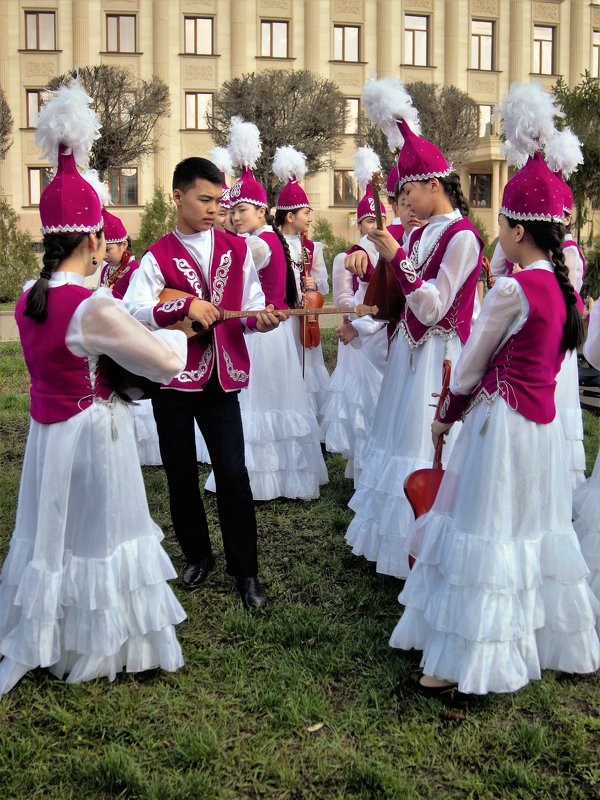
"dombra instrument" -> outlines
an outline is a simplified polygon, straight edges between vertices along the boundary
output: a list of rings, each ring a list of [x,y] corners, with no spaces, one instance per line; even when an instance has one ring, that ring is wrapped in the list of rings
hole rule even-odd
[[[373,315],[375,319],[388,321],[400,318],[402,312],[405,306],[405,297],[389,263],[380,256],[370,281],[364,298],[365,304],[377,306],[378,311]],[[375,173],[371,181],[376,221],[378,230],[384,230],[384,226],[379,198],[381,189],[383,185],[383,178],[379,173]]]
[[[317,348],[321,341],[318,314],[314,313],[310,313],[305,316],[300,316],[300,340],[304,348]],[[314,311],[323,308],[324,304],[324,298],[322,294],[316,290],[312,289],[304,289],[302,307],[306,310]],[[301,275],[304,280],[309,276],[310,262],[310,254],[306,246],[306,236],[302,233],[300,237],[303,268]]]
[[[266,311],[266,309],[250,310],[230,310],[217,307],[221,317],[208,328],[204,328],[201,324],[188,318],[169,327],[184,331],[189,338],[207,333],[226,320],[255,317]],[[311,315],[347,314],[352,313],[358,316],[375,315],[378,309],[374,305],[360,304],[354,307],[346,308],[342,307],[278,309],[271,313],[281,312],[290,315],[304,317]],[[178,290],[166,288],[160,292],[159,302],[164,303],[191,296],[197,299],[195,295]]]
[[[415,471],[406,477],[404,484],[404,492],[411,506],[416,519],[429,511],[435,501],[444,473],[442,465],[442,454],[444,443],[444,435],[441,435],[438,440],[435,451],[432,468],[426,468]],[[432,396],[438,397],[437,410],[441,408],[449,392],[451,369],[451,362],[445,358],[442,367],[442,389],[440,393]],[[408,559],[411,570],[415,562],[414,555],[409,554]]]

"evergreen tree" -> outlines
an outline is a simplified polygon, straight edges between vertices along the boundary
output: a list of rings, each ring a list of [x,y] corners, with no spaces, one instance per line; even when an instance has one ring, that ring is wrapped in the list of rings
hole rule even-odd
[[[33,241],[29,233],[22,231],[18,229],[19,218],[15,211],[0,197],[0,302],[8,302],[16,300],[22,293],[23,285],[27,280],[37,277],[40,269],[38,262],[33,249]]]
[[[175,228],[177,215],[175,206],[161,187],[156,185],[152,199],[145,204],[141,219],[141,224],[138,237],[133,244],[133,251],[139,260],[148,247],[160,238]]]

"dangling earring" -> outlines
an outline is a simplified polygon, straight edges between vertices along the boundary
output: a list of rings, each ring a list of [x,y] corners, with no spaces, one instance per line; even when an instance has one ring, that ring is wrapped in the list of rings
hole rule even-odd
[[[98,263],[98,262],[95,256],[92,256],[92,265],[96,266]]]

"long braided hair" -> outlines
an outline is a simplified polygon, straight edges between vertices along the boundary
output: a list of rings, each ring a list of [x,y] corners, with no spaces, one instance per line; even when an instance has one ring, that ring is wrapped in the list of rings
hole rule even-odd
[[[569,278],[568,270],[564,259],[563,244],[565,228],[562,223],[539,221],[522,221],[506,218],[511,228],[515,228],[518,224],[522,225],[536,246],[548,253],[553,264],[555,274],[565,301],[567,312],[563,335],[563,347],[567,350],[572,350],[582,346],[584,339],[584,328],[581,315],[577,307],[577,298],[575,290]]]
[[[285,300],[289,308],[296,308],[298,301],[298,296],[296,280],[293,268],[291,256],[287,241],[276,223],[276,218],[267,213],[266,218],[267,224],[271,225],[274,231],[280,240],[284,253],[286,264],[286,291]]]
[[[469,204],[463,193],[459,176],[457,172],[452,172],[449,176],[442,178],[438,178],[454,208],[459,210],[463,217],[467,217],[470,209]]]
[[[28,294],[24,311],[24,315],[40,323],[44,322],[47,318],[48,284],[53,272],[58,268],[61,263],[73,253],[85,238],[87,234],[56,233],[58,234],[46,234],[43,238],[44,253],[43,258],[43,268],[39,278],[31,288]]]

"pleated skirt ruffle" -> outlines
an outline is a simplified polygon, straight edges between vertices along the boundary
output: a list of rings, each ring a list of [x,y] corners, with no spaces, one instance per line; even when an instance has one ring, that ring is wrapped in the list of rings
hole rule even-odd
[[[583,421],[579,393],[579,381],[577,355],[576,351],[568,351],[556,379],[555,402],[557,415],[562,427],[567,445],[567,460],[572,489],[574,491],[584,482],[586,465],[584,443]]]
[[[592,475],[575,492],[573,496],[573,524],[579,539],[583,556],[590,571],[588,579],[591,587],[596,596],[600,598],[600,455],[596,460]]]

